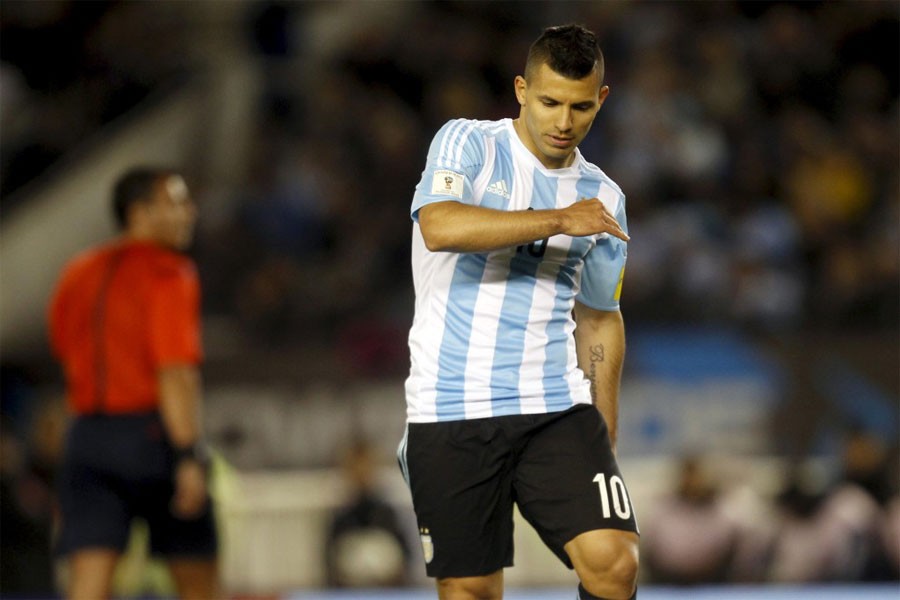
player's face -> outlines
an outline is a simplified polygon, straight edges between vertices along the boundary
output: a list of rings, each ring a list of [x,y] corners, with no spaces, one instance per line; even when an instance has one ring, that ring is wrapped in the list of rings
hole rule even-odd
[[[520,76],[515,79],[516,96],[521,106],[517,130],[523,142],[545,167],[553,169],[569,166],[574,158],[574,150],[587,134],[599,109],[609,92],[609,87],[601,85],[600,75],[596,70],[583,79],[570,79],[553,71],[548,65],[542,63],[527,80]]]
[[[195,222],[197,217],[195,205],[192,200],[184,180],[179,176],[173,175],[160,182],[150,206],[151,217],[154,225],[155,237],[159,242],[174,249],[182,250],[188,247],[192,241]]]

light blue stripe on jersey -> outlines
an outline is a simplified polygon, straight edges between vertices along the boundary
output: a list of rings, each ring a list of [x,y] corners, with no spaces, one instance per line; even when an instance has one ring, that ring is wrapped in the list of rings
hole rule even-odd
[[[601,182],[590,178],[582,177],[576,182],[576,193],[578,201],[597,197],[602,184]],[[573,261],[580,262],[585,257],[592,244],[592,237],[579,237],[574,239],[569,251],[570,265]]]
[[[545,175],[540,171],[536,169],[533,173],[533,190],[531,202],[531,206],[534,210],[553,209],[557,208],[557,198],[558,180],[554,177],[552,178]]]
[[[601,186],[601,181],[583,176],[576,182],[576,194],[578,200],[595,198],[598,194]],[[582,174],[587,175],[582,169]]]
[[[465,386],[465,375],[467,356],[474,312],[479,287],[486,265],[486,254],[459,254],[450,286],[445,321],[445,326],[438,359],[438,369],[436,387],[436,412],[438,420],[454,420],[466,418],[461,393]]]
[[[558,374],[566,372],[568,357],[568,347],[565,326],[571,306],[570,298],[574,292],[574,286],[577,271],[575,265],[581,262],[591,245],[590,237],[575,237],[568,251],[568,259],[565,266],[561,268],[555,282],[556,294],[553,311],[553,318],[547,328],[547,356],[545,365],[543,383],[549,411],[565,409],[572,404],[567,380]],[[576,183],[576,201],[596,197],[601,182],[582,177]]]
[[[526,329],[521,325],[528,322],[537,280],[535,276],[541,263],[540,258],[531,257],[525,248],[520,247],[510,260],[510,273],[503,302],[497,335],[497,344],[502,345],[505,351],[496,353],[496,358],[502,356],[506,362],[495,361],[491,378],[492,398],[492,411],[495,416],[506,414],[516,414],[520,413],[519,390],[520,372],[524,353]],[[533,176],[532,206],[535,210],[555,208],[558,185],[557,180],[546,176],[535,169]],[[558,372],[565,374],[565,360]]]
[[[600,310],[616,310],[620,304],[616,292],[627,256],[627,244],[615,237],[605,234],[597,237],[597,245],[585,258],[585,263],[582,270],[580,290],[577,299],[587,305]],[[625,218],[625,206],[624,197],[618,187],[606,179],[596,193],[607,204],[612,201],[615,206],[615,217],[627,234],[627,222]]]
[[[480,206],[493,209],[504,210],[508,208],[511,195],[514,191],[513,187],[515,179],[513,165],[511,161],[507,159],[512,153],[509,136],[501,133],[495,137],[493,170],[489,182],[493,183],[503,181],[509,186],[507,195],[505,197],[495,193],[485,193],[481,201]]]
[[[586,177],[580,177],[576,184],[576,194],[578,200],[596,198],[598,195],[602,182],[598,180]],[[587,251],[590,244],[589,238],[576,238],[570,253],[570,257],[573,256],[572,252],[576,252],[579,258],[583,258]]]
[[[516,252],[510,262],[510,278],[507,282],[497,333],[497,347],[504,349],[496,352],[491,377],[492,409],[493,417],[509,414],[520,414],[519,388],[520,373],[524,349],[525,329],[520,324],[526,323],[531,309],[531,302],[536,281],[535,277],[539,264],[538,260],[531,258],[524,252]]]
[[[477,298],[478,286],[482,279],[487,262],[487,254],[460,254],[456,264],[448,296],[448,304],[452,302],[454,306],[465,307],[465,312],[447,310],[446,325],[443,335],[438,363],[438,376],[436,390],[436,411],[438,420],[450,420],[464,418],[464,411],[450,410],[449,406],[463,407],[458,391],[464,389],[467,355],[471,333],[471,324]],[[512,166],[508,161],[495,161],[491,181],[505,180],[511,184],[514,180]],[[508,206],[509,198],[487,194],[482,200],[481,206],[505,211]],[[508,137],[499,137],[496,142],[498,152],[510,153]]]

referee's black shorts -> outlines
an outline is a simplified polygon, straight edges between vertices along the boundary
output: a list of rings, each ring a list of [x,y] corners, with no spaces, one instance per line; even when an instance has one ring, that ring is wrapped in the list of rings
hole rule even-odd
[[[410,486],[429,576],[441,578],[486,575],[513,564],[513,503],[559,559],[571,569],[572,564],[563,546],[581,533],[597,529],[638,530],[633,508],[612,450],[606,425],[593,405],[579,405],[562,412],[431,423],[410,423],[398,453],[404,474]]]
[[[133,518],[144,518],[150,532],[150,546],[153,553],[170,559],[185,558],[205,559],[215,557],[217,549],[217,536],[210,502],[201,517],[188,520],[177,518],[171,512],[170,504],[174,492],[173,475],[174,464],[172,451],[167,441],[158,413],[153,414],[80,416],[75,419],[68,433],[65,454],[58,481],[58,490],[61,513],[61,527],[55,550],[60,556],[85,548],[106,548],[122,551],[126,547]]]

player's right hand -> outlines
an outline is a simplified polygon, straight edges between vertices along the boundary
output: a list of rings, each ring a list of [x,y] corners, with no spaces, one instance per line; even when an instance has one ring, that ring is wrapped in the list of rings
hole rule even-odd
[[[564,218],[563,234],[574,236],[584,236],[607,233],[627,242],[630,238],[623,230],[618,222],[599,199],[593,198],[576,202],[563,210]]]

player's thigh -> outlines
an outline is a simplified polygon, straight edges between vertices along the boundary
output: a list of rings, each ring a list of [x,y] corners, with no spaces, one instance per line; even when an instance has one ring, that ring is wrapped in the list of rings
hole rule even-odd
[[[511,487],[512,455],[496,423],[490,419],[440,423],[410,423],[399,453],[400,462],[411,491],[428,575],[435,578],[486,576],[512,563],[512,511],[513,503]]]
[[[503,571],[499,570],[491,574],[477,577],[443,578],[437,580],[437,585],[439,600],[500,600],[503,595]]]
[[[582,405],[554,416],[533,435],[521,456],[514,479],[518,505],[524,517],[533,525],[548,547],[569,567],[573,564],[564,548],[567,543],[583,533],[595,530],[610,529],[637,532],[637,525],[633,508],[625,483],[614,456],[605,424],[594,406]]]

